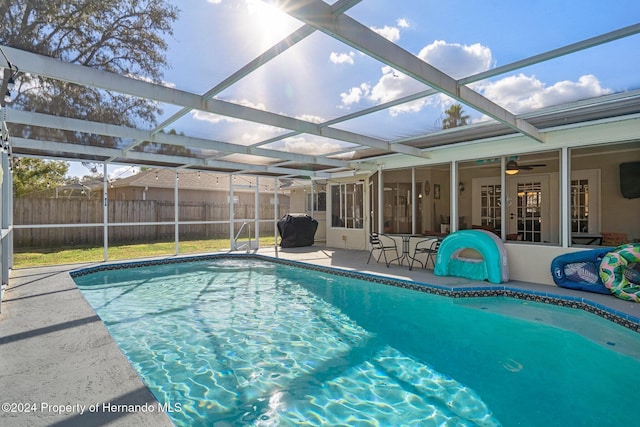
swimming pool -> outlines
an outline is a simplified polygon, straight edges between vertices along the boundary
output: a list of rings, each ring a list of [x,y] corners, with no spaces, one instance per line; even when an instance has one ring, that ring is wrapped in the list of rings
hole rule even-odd
[[[345,276],[252,258],[230,257],[101,271],[82,271],[72,276],[129,360],[161,404],[180,405],[182,411],[169,414],[176,425],[322,425],[469,425],[504,426],[631,425],[636,422],[636,373],[640,371],[640,339],[637,333],[582,311],[508,298],[449,298]]]

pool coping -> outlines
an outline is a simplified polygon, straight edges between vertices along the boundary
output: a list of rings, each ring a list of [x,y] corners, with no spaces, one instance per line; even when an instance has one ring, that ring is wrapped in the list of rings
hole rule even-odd
[[[276,258],[270,256],[252,253],[243,254],[226,253],[189,256],[174,258],[154,259],[139,261],[128,261],[92,266],[70,271],[69,275],[73,278],[96,272],[102,271],[158,265],[233,258],[256,259],[318,271],[345,277],[361,279],[377,283],[409,289],[452,298],[493,297],[504,297],[548,304],[582,310],[598,316],[631,330],[640,333],[640,317],[617,310],[578,294],[575,296],[558,294],[552,287],[549,291],[542,291],[531,289],[526,289],[500,284],[493,284],[449,286],[432,284],[414,280],[387,277],[376,274],[319,265],[295,260]]]

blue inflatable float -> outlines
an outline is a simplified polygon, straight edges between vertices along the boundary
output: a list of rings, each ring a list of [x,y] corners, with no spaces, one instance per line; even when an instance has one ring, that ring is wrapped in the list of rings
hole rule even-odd
[[[500,283],[509,281],[508,266],[506,252],[502,240],[492,233],[485,230],[461,230],[448,235],[442,242],[437,252],[434,274],[440,276],[455,276],[478,280],[487,280],[493,283]]]
[[[601,259],[615,248],[610,247],[591,250],[580,251],[561,255],[553,259],[551,266],[551,273],[555,284],[561,287],[566,288],[604,294],[610,294],[611,292],[603,283],[599,274],[599,270]]]

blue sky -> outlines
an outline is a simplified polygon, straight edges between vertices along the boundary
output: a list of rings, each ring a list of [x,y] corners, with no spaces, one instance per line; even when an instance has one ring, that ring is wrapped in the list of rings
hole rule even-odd
[[[640,20],[640,4],[637,0],[581,1],[533,0],[525,3],[499,0],[483,2],[463,0],[452,3],[427,0],[363,0],[346,14],[457,79],[633,24]],[[322,122],[427,88],[394,70],[321,33],[316,32],[237,84],[218,94],[218,98],[311,121]],[[175,0],[181,11],[172,36],[168,38],[170,68],[165,73],[165,84],[197,93],[204,93],[302,24],[257,0]],[[514,113],[520,113],[571,101],[640,88],[640,34],[474,84],[473,88]],[[445,109],[454,101],[442,96],[434,96],[335,127],[390,140],[429,133],[438,129]],[[188,135],[250,145],[279,134],[283,131],[194,111],[171,127]],[[334,141],[299,137],[274,144],[270,148],[299,152],[322,154],[346,147]],[[487,119],[466,106],[465,111],[475,121]],[[177,109],[166,107],[165,118]]]

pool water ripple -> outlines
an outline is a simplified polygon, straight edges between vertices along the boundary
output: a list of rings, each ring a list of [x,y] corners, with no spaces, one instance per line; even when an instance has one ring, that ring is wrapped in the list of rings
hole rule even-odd
[[[181,403],[183,411],[169,414],[177,426],[291,426],[295,425],[406,426],[474,425],[487,426],[511,425],[522,417],[528,418],[519,425],[564,425],[573,418],[544,404],[539,408],[526,401],[515,401],[501,389],[520,381],[526,386],[520,393],[539,392],[535,387],[526,388],[530,381],[515,376],[541,376],[531,365],[541,355],[522,356],[523,348],[530,342],[501,347],[514,339],[504,331],[550,329],[545,326],[507,317],[490,308],[479,310],[432,295],[255,260],[223,259],[92,273],[74,279],[129,359],[160,403]],[[634,372],[640,365],[640,361],[597,346],[594,357],[608,357]],[[571,345],[585,344],[572,338]],[[607,379],[598,380],[607,388]],[[613,422],[626,422],[624,416]]]

